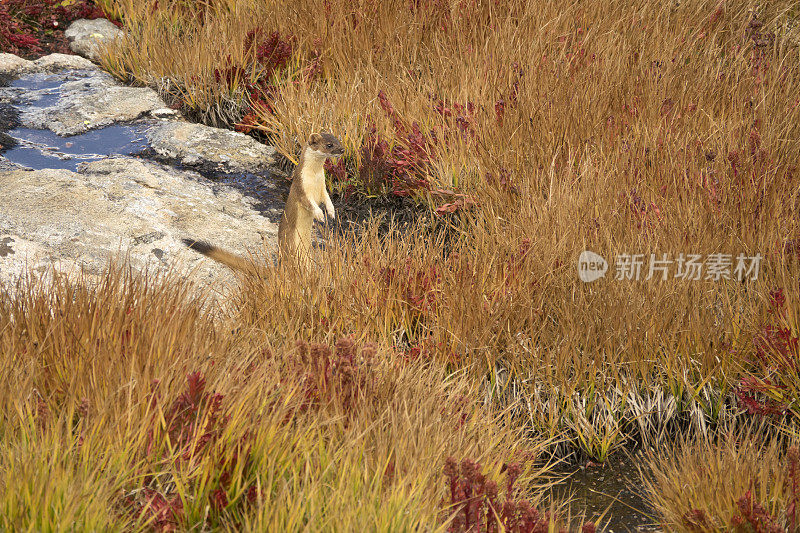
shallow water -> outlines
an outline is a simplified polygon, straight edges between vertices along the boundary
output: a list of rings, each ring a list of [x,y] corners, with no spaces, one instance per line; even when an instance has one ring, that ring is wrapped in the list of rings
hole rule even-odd
[[[60,88],[65,82],[81,78],[83,76],[77,75],[70,76],[65,78],[63,75],[49,74],[33,74],[16,79],[8,83],[8,87],[24,90],[26,95],[32,98],[34,106],[43,108],[52,106],[57,103],[60,96]]]
[[[557,472],[566,477],[552,489],[554,497],[562,500],[572,496],[571,508],[574,515],[584,513],[590,519],[603,515],[601,522],[607,526],[602,531],[613,532],[634,532],[661,531],[652,516],[652,511],[645,500],[640,485],[636,456],[627,456],[623,452],[611,458],[604,465],[584,465],[561,469]]]
[[[113,156],[138,154],[147,148],[147,142],[143,132],[146,125],[133,123],[114,125],[69,137],[61,137],[48,130],[19,128],[8,131],[7,134],[18,141],[17,145],[2,153],[9,161],[33,169],[41,169],[46,168],[75,170],[80,162],[93,161]]]
[[[15,120],[8,119],[9,124],[0,124],[0,127],[11,128],[4,132],[17,141],[15,145],[3,151],[2,155],[9,161],[31,169],[65,169],[75,171],[81,162],[98,160],[112,156],[125,156],[138,154],[148,147],[144,134],[148,121],[138,121],[130,123],[112,125],[74,136],[62,137],[48,130],[18,127]],[[85,79],[93,74],[89,71],[71,71],[64,73],[35,73],[11,80],[3,90],[10,102],[6,104],[8,117],[17,116],[21,111],[48,108],[57,104],[61,96],[61,86],[68,82]]]

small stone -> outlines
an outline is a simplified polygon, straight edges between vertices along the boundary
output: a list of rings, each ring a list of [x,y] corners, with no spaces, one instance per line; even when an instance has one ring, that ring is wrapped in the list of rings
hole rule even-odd
[[[9,76],[15,76],[24,73],[30,72],[36,69],[34,62],[19,57],[13,54],[7,53],[0,53],[0,75]]]
[[[98,61],[100,58],[100,52],[103,46],[122,36],[123,32],[112,23],[106,19],[102,18],[92,20],[80,19],[72,22],[65,32],[65,36],[70,40],[70,48],[76,53],[93,61]]]
[[[173,109],[167,108],[163,108],[159,109],[151,110],[150,115],[155,118],[170,118],[180,116],[179,112]]]
[[[80,70],[89,69],[97,69],[97,67],[90,61],[80,56],[54,53],[40,58],[34,61],[35,69],[39,71],[56,71],[68,69]]]

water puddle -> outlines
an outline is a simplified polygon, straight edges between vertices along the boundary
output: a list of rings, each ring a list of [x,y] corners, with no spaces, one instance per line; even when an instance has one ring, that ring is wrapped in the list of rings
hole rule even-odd
[[[61,93],[61,86],[64,82],[63,77],[40,75],[42,74],[14,80],[7,85],[11,88],[25,90],[23,94],[31,99],[37,107],[49,107],[56,104]]]
[[[42,108],[50,107],[58,103],[60,96],[60,88],[65,82],[78,80],[89,76],[89,72],[76,71],[68,75],[44,74],[40,73],[27,75],[9,82],[7,86],[12,92],[16,92],[30,103],[27,104]]]
[[[594,465],[565,468],[556,473],[565,476],[563,480],[553,487],[553,496],[558,499],[572,498],[572,513],[583,514],[589,518],[603,515],[604,531],[611,532],[648,532],[661,531],[660,527],[654,522],[652,510],[648,505],[640,488],[640,480],[636,458],[621,453],[609,459],[604,465]]]
[[[67,137],[61,137],[51,131],[21,128],[11,130],[6,133],[16,140],[18,144],[3,152],[3,156],[11,162],[33,169],[53,168],[75,171],[80,162],[93,161],[113,156],[128,156],[143,152],[148,147],[144,132],[146,124],[141,124],[117,124],[78,135]]]
[[[47,90],[52,90],[52,94],[58,94],[62,84],[71,79],[80,79],[80,76],[68,76],[49,74],[32,74],[12,80],[8,83],[8,87],[21,88],[32,91]]]
[[[116,124],[70,137],[62,137],[48,130],[19,127],[18,115],[24,110],[48,108],[57,105],[61,96],[61,88],[65,83],[89,79],[93,72],[77,70],[64,73],[36,73],[9,80],[3,90],[6,101],[1,114],[4,118],[0,124],[6,139],[11,138],[14,142],[1,153],[7,161],[32,169],[65,169],[75,171],[79,163],[115,156],[127,156],[139,154],[148,147],[144,133],[149,121],[140,121],[124,124]]]

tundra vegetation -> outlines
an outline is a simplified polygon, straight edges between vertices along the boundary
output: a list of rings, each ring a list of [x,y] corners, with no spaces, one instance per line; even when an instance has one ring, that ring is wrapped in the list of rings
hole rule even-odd
[[[4,526],[46,529],[60,516],[88,528],[390,530],[556,530],[569,522],[569,510],[546,500],[545,477],[553,460],[602,462],[625,447],[649,452],[644,483],[659,522],[671,530],[797,530],[798,452],[794,446],[800,414],[799,292],[800,8],[795,1],[598,1],[568,2],[464,0],[205,0],[102,0],[101,6],[121,22],[127,36],[105,49],[101,66],[128,83],[155,86],[172,105],[194,120],[243,131],[276,146],[291,161],[301,139],[322,128],[336,132],[347,152],[328,169],[329,185],[343,203],[380,197],[425,207],[429,215],[405,230],[380,231],[376,221],[356,231],[328,232],[319,267],[306,276],[291,269],[241,277],[229,305],[213,306],[177,276],[136,275],[115,266],[97,288],[65,281],[23,283],[0,298],[2,448],[0,481]],[[732,258],[728,275],[703,270],[696,281],[680,275],[679,254]],[[588,284],[579,279],[576,264],[585,249],[609,260],[606,277]],[[643,256],[641,279],[616,279],[615,257]],[[738,255],[762,257],[757,277],[736,272]],[[647,279],[651,255],[674,261]]]

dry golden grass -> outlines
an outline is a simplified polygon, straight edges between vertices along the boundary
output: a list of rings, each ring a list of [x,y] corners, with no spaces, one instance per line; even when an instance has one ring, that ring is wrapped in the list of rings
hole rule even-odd
[[[354,188],[369,195],[391,193],[391,166],[412,160],[411,177],[428,181],[414,196],[434,206],[462,201],[446,239],[421,227],[385,238],[373,227],[358,235],[328,235],[318,268],[306,282],[295,272],[268,271],[257,279],[244,279],[234,319],[247,342],[270,342],[281,352],[298,338],[331,344],[342,335],[377,344],[393,356],[464,370],[488,382],[482,393],[494,402],[513,404],[513,413],[546,439],[567,432],[561,453],[576,449],[601,460],[630,440],[659,445],[678,432],[706,432],[743,414],[735,395],[757,354],[755,339],[778,320],[769,293],[783,288],[787,303],[779,322],[796,339],[798,332],[798,200],[800,140],[800,11],[795,2],[594,0],[582,3],[462,1],[312,1],[224,0],[200,3],[117,1],[128,35],[104,56],[103,66],[123,79],[154,86],[182,105],[186,114],[215,125],[244,121],[291,158],[307,133],[324,128],[335,132],[345,143],[347,182],[332,181],[331,189]],[[614,280],[613,258],[619,254],[728,254],[763,255],[758,281]],[[286,66],[275,70],[247,42],[249,32],[258,30],[263,39],[275,31],[294,48]],[[578,256],[588,248],[613,262],[605,280],[582,284],[576,271]],[[769,391],[782,408],[797,414],[800,383],[795,373],[780,381],[789,388]],[[377,163],[367,156],[380,138],[390,153]],[[216,337],[195,342],[215,347]]]
[[[566,428],[579,448],[601,460],[626,437],[658,441],[676,427],[704,430],[735,415],[732,389],[767,314],[769,291],[783,288],[794,296],[797,271],[800,54],[795,2],[587,2],[579,4],[471,1],[435,2],[285,2],[233,0],[207,3],[192,11],[185,3],[118,3],[129,31],[127,40],[110,49],[103,64],[120,77],[154,85],[181,102],[187,112],[215,124],[245,118],[290,158],[308,132],[327,127],[344,140],[349,183],[368,194],[389,193],[392,176],[365,184],[370,172],[386,173],[387,160],[412,161],[412,176],[429,182],[417,195],[434,205],[460,201],[445,189],[465,194],[475,203],[461,206],[448,243],[434,241],[421,229],[388,242],[369,231],[357,245],[340,239],[327,244],[319,281],[299,296],[273,278],[253,288],[273,311],[267,319],[277,331],[304,331],[318,338],[344,332],[459,365],[477,362],[489,372],[494,394],[532,397],[528,415],[535,426],[553,436]],[[580,252],[588,248],[611,260],[619,254],[729,254],[763,255],[759,282],[662,280],[579,282],[575,267]],[[272,69],[247,39],[253,30],[291,43],[293,52],[285,68]],[[380,138],[390,154],[377,163],[367,156]],[[418,124],[416,141],[408,134]]]
[[[800,486],[796,447],[787,455],[784,439],[764,438],[763,432],[750,430],[732,431],[720,436],[717,443],[706,440],[684,444],[675,451],[658,457],[652,454],[644,467],[645,488],[655,511],[661,516],[662,526],[671,531],[796,531],[800,516],[791,517],[797,492]]]
[[[522,461],[524,495],[532,504],[542,507],[541,475],[546,469],[535,466],[544,442],[523,437],[507,413],[482,403],[475,382],[436,363],[407,362],[386,349],[339,340],[332,355],[322,346],[295,345],[302,332],[291,338],[229,316],[212,318],[190,294],[196,290],[177,278],[143,277],[115,268],[95,286],[58,279],[52,283],[19,286],[14,294],[0,292],[0,474],[0,527],[6,530],[75,530],[204,529],[248,531],[380,531],[441,530],[446,526],[444,465],[446,457],[480,460],[488,477],[503,480],[499,470],[505,461]]]

